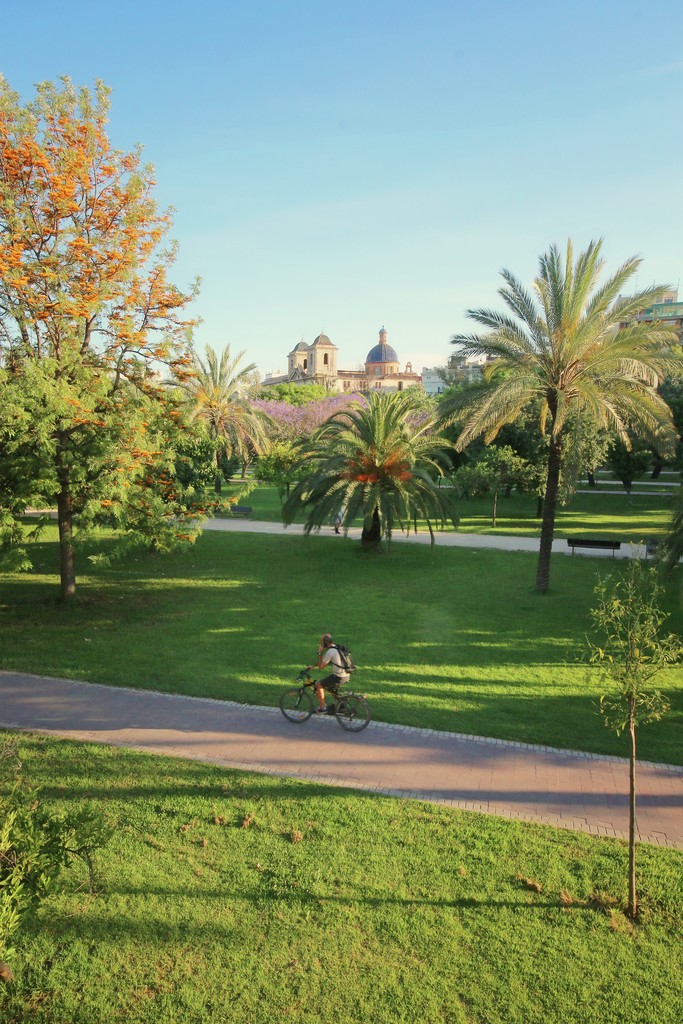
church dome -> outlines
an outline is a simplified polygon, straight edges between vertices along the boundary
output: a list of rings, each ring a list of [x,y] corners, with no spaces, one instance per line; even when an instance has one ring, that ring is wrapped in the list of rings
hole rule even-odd
[[[366,363],[398,363],[398,356],[394,349],[387,342],[387,333],[384,327],[379,332],[380,341],[368,353],[366,359]]]
[[[366,358],[366,363],[398,362],[398,357],[393,347],[387,344],[376,344],[369,352]]]
[[[317,336],[311,346],[329,346],[334,347],[328,336],[322,333],[318,336]]]

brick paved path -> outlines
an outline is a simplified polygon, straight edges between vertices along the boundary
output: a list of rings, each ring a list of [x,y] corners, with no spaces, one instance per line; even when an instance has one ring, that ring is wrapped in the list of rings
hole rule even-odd
[[[334,719],[313,718],[303,725],[288,724],[278,710],[5,672],[0,672],[0,726],[51,733],[66,738],[111,744],[222,765],[411,798],[440,802],[456,807],[626,838],[628,826],[628,765],[625,760],[413,728],[372,723],[364,732],[355,735],[342,732]],[[683,768],[641,763],[639,767],[638,826],[641,841],[683,848]]]

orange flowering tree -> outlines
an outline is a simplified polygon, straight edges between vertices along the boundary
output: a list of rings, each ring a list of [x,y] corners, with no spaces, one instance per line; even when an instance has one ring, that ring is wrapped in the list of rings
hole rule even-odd
[[[342,510],[342,522],[347,525],[358,519],[363,519],[362,545],[367,548],[379,548],[383,535],[389,544],[396,523],[408,531],[418,518],[426,522],[433,542],[433,526],[458,523],[452,501],[453,490],[440,490],[437,484],[445,463],[445,453],[452,445],[437,431],[436,412],[425,407],[419,392],[373,392],[331,417],[302,447],[302,455],[310,470],[296,485],[284,507],[284,522],[292,522],[304,512],[306,533],[331,524]]]
[[[35,99],[24,106],[0,76],[0,386],[4,400],[0,404],[0,541],[17,541],[18,517],[26,504],[57,506],[63,600],[75,594],[74,525],[84,527],[105,520],[163,546],[192,534],[186,525],[202,508],[200,491],[176,483],[176,454],[189,427],[183,424],[179,391],[164,385],[170,379],[182,384],[190,374],[192,321],[185,312],[196,286],[183,293],[168,278],[176,256],[175,245],[166,241],[172,221],[155,203],[153,169],[143,164],[140,149],[128,154],[113,149],[106,132],[109,92],[100,82],[93,91],[75,88],[69,80],[38,85]]]

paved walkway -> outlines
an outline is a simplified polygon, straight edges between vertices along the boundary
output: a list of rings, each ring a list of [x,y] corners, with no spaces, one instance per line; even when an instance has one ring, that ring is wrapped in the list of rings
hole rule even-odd
[[[117,745],[225,766],[447,804],[454,807],[626,839],[628,828],[628,762],[622,759],[568,752],[549,748],[376,723],[357,735],[344,733],[333,718],[313,718],[303,725],[288,724],[278,710],[0,671],[0,726],[47,733],[72,739]],[[640,763],[638,821],[640,840],[683,849],[683,768]]]
[[[451,546],[469,548],[487,548],[510,551],[526,551],[538,554],[539,537],[530,537],[460,533],[454,532],[435,532],[435,545],[440,546]],[[284,536],[302,536],[305,530],[299,523],[284,527],[281,523],[227,517],[218,519],[211,519],[202,524],[202,529],[210,531],[261,533]],[[577,549],[575,557],[606,557],[627,558],[643,554],[641,547],[624,541],[620,550],[615,552],[592,549]],[[405,534],[398,531],[392,534],[392,542],[431,544],[429,532],[425,530],[418,533]],[[573,555],[565,539],[553,540],[553,554]],[[352,539],[360,539],[361,527],[351,527],[345,535]],[[334,536],[333,526],[320,530],[320,536]]]

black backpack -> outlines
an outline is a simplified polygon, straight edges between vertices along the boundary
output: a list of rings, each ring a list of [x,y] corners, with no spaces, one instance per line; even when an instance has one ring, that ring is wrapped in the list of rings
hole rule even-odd
[[[356,671],[357,667],[349,650],[345,645],[337,644],[331,645],[338,651],[343,669],[350,674]]]

